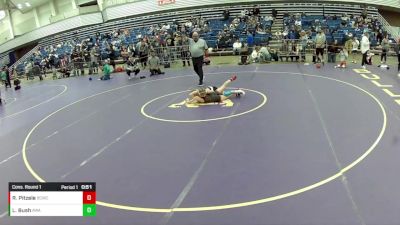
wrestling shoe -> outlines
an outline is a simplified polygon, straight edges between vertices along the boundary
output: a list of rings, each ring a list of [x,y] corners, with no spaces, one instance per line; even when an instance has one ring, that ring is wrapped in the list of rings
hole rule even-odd
[[[245,95],[245,92],[243,90],[239,89],[235,90],[232,90],[232,94],[233,93],[237,96],[235,97],[240,97]]]

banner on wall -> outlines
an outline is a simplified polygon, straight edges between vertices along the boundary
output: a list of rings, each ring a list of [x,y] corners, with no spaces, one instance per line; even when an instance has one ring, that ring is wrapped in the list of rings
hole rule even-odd
[[[159,5],[174,4],[175,2],[175,0],[157,0],[158,4]]]

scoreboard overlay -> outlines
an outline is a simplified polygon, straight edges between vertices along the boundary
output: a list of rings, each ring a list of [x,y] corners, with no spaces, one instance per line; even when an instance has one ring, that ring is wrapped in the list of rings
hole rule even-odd
[[[62,183],[50,182],[46,183],[30,182],[9,182],[8,203],[8,208],[9,216],[86,216],[84,217],[96,216],[96,183],[92,182],[76,183]]]

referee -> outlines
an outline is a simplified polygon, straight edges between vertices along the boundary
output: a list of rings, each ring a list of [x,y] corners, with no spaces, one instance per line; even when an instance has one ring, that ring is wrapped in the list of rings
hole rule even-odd
[[[192,57],[193,67],[195,71],[199,77],[199,82],[198,86],[203,86],[203,68],[202,70],[204,55],[208,55],[208,48],[207,44],[205,40],[199,38],[199,34],[195,31],[192,35],[192,39],[189,39],[189,44],[190,52]]]

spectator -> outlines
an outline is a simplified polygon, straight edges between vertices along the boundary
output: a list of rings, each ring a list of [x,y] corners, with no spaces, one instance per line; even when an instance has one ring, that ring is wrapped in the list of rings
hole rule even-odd
[[[239,65],[246,65],[248,64],[248,60],[249,50],[247,44],[243,44],[245,45],[242,45],[241,51],[240,55],[241,53],[241,62],[240,60]]]
[[[253,11],[252,11],[254,16],[259,16],[260,14],[260,6],[258,5],[259,6],[254,6]]]
[[[233,53],[234,55],[239,54],[240,56],[242,45],[242,44],[239,40],[238,38],[235,43],[233,45]]]
[[[339,48],[338,47],[338,41],[335,39],[333,43],[331,43],[328,47],[328,62],[335,63],[336,63],[336,55],[337,53]]]
[[[181,52],[181,56],[183,64],[183,67],[186,67],[185,62],[187,62],[187,65],[190,66],[190,58],[189,45],[189,41],[188,37],[184,34],[183,33],[181,40],[180,39]]]
[[[131,56],[126,63],[127,64],[126,68],[126,72],[129,78],[127,79],[132,79],[131,74],[133,71],[134,75],[135,78],[140,71],[139,65],[138,64],[139,60],[138,59]],[[145,77],[145,76],[141,76],[140,79],[146,78]]]
[[[0,78],[2,82],[2,84],[4,84],[7,89],[7,80],[6,76],[5,67],[3,67],[0,72]]]
[[[246,17],[248,14],[248,10],[246,9],[242,9],[240,13],[240,18],[242,19],[246,18]]]
[[[365,64],[368,64],[367,59],[367,55],[369,51],[370,47],[369,37],[368,32],[364,32],[364,34],[361,41],[361,53],[363,54],[362,59],[362,68],[365,69],[366,69]]]
[[[160,66],[161,64],[160,60],[158,56],[156,56],[155,51],[151,51],[150,53],[150,57],[148,59],[148,63],[150,72],[150,76],[156,75],[159,74],[164,74],[164,72],[161,72]]]
[[[103,66],[103,76],[101,76],[99,80],[109,80],[111,79],[110,75],[112,71],[112,69],[110,65],[110,59],[106,59],[105,62],[105,64]]]
[[[324,64],[324,60],[323,57],[324,51],[326,40],[326,38],[324,32],[321,30],[320,29],[315,38],[316,54],[316,61],[321,62]],[[321,58],[319,57],[320,55],[321,57]]]
[[[274,7],[272,10],[272,16],[275,20],[276,19],[278,11],[277,13],[277,11]]]
[[[348,52],[346,48],[342,48],[344,49],[340,49],[339,55],[340,63],[339,65],[335,66],[335,68],[346,68],[348,55]]]
[[[6,82],[5,86],[7,89],[7,87],[11,88],[12,87],[11,84],[10,72],[8,66],[5,66],[4,69],[6,76]]]
[[[60,67],[60,71],[63,75],[64,79],[66,77],[68,77],[70,76],[70,73],[68,65],[69,63],[68,58],[67,56],[63,56],[65,57],[61,60]],[[55,68],[54,65],[53,68]]]
[[[229,20],[230,14],[229,10],[227,9],[225,9],[223,13],[223,21]]]
[[[299,59],[299,44],[296,44],[294,40],[292,40],[289,44],[289,54],[292,62],[293,62],[295,58],[295,61],[298,61]]]
[[[367,7],[365,6],[362,13],[361,14],[362,19],[366,20],[364,19],[366,19],[368,14],[367,9]]]
[[[14,78],[14,83],[13,81],[15,88],[14,86],[14,90],[16,90],[16,91],[20,89],[21,89],[21,87],[20,83],[21,83],[19,79],[18,78]],[[1,103],[1,98],[0,100],[0,105]]]
[[[390,48],[389,43],[388,37],[386,34],[383,39],[381,43],[382,47],[381,58],[381,65],[385,65],[387,60],[387,53],[389,50],[389,46]]]
[[[254,38],[252,33],[248,32],[247,33],[247,44],[249,48],[249,51],[252,51],[252,48],[254,44]]]
[[[143,38],[137,44],[136,49],[138,52],[139,59],[141,63],[142,68],[146,68],[147,64],[149,48],[148,45]]]
[[[354,37],[352,43],[352,60],[354,60],[354,62],[352,61],[354,63],[356,63],[356,61],[354,57],[354,56],[358,51],[359,45],[360,47],[360,43],[357,38],[358,37]]]
[[[301,62],[305,62],[306,58],[306,50],[308,42],[308,36],[307,34],[303,29],[300,33],[300,44],[299,49],[301,58]]]
[[[98,55],[96,51],[96,48],[92,48],[90,52],[90,56],[89,69],[89,74],[98,73]]]
[[[351,37],[353,36],[351,34],[346,41],[344,45],[344,47],[346,50],[350,50],[348,52],[348,54],[353,54],[351,53],[352,51],[352,43],[353,41]]]
[[[271,60],[272,59],[277,62],[278,60],[279,62],[278,52],[274,49],[269,48],[268,50],[271,56]]]
[[[251,55],[251,62],[256,63],[258,63],[260,58],[260,54],[259,51],[260,49],[257,45],[252,52]]]
[[[263,48],[262,46],[259,52],[260,54],[260,62],[264,63],[266,62],[270,62],[271,60],[271,55],[268,50],[267,47],[263,46]]]
[[[121,53],[121,57],[122,57],[124,62],[128,61],[129,55],[128,50],[125,46],[123,47],[122,48]]]

